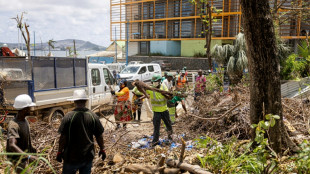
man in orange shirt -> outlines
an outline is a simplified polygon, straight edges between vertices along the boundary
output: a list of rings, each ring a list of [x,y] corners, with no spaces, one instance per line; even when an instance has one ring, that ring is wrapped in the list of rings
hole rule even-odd
[[[129,100],[129,89],[127,86],[127,82],[126,80],[122,80],[120,83],[120,89],[118,92],[112,91],[111,92],[112,95],[116,95],[117,97],[117,103],[114,111],[115,121],[125,122],[127,121],[131,121],[132,117],[131,110],[131,104]],[[118,122],[117,127],[117,129],[120,128],[120,124]],[[126,124],[123,124],[123,127],[126,127]]]

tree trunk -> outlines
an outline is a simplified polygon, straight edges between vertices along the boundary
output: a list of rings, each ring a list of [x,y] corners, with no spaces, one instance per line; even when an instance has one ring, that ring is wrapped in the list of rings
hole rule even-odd
[[[210,3],[207,3],[206,7],[207,9],[207,13],[208,17],[205,17],[208,19],[208,23],[205,24],[207,29],[206,38],[206,46],[205,44],[206,51],[206,55],[208,59],[208,62],[209,70],[213,69],[212,68],[212,64],[211,51],[211,47],[212,31],[212,14],[211,7]]]
[[[276,122],[275,126],[271,128],[268,134],[271,146],[276,152],[281,153],[284,146],[294,148],[296,148],[289,138],[283,123],[280,83],[280,70],[279,59],[277,59],[277,50],[275,33],[269,4],[269,0],[241,0],[242,14],[243,15],[245,36],[247,44],[247,56],[249,60],[250,84],[250,111],[251,123],[255,124],[264,119],[263,113],[270,114],[279,115],[281,119]],[[253,130],[253,139],[256,133]]]

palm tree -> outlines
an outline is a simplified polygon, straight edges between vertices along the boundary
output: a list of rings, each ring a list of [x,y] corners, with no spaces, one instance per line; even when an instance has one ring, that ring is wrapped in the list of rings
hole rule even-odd
[[[73,53],[72,47],[68,46],[67,45],[66,50],[68,50],[68,55],[69,53],[68,57],[72,57],[72,53]]]
[[[231,83],[235,84],[239,82],[242,78],[243,74],[243,70],[247,68],[248,64],[248,60],[246,56],[246,44],[244,34],[240,33],[236,36],[236,39],[234,45],[230,45],[228,44],[223,46],[216,44],[213,48],[212,52],[212,56],[215,58],[218,63],[224,65],[227,63],[227,72],[230,77]]]
[[[246,54],[246,43],[245,38],[243,33],[239,33],[236,37],[236,39],[233,46],[228,44],[223,46],[217,44],[213,47],[212,54],[212,55],[219,64],[223,65],[227,64],[227,72],[230,78],[232,84],[236,84],[242,79],[244,68],[245,70],[248,66],[248,60]],[[277,42],[277,48],[278,52],[277,57],[279,58],[281,62],[285,60],[290,53],[290,47],[288,47],[281,41],[283,40],[278,39]]]
[[[48,41],[49,52],[48,56],[51,56],[51,48],[55,49],[53,48],[55,48],[54,43],[56,43],[56,41],[55,41],[52,39]]]

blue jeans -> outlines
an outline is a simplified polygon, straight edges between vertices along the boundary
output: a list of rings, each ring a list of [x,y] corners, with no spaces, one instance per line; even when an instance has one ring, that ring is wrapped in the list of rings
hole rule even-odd
[[[90,161],[83,162],[76,164],[71,164],[64,162],[63,169],[63,170],[62,174],[76,174],[76,173],[79,169],[79,174],[90,174],[91,172],[92,164],[92,160]]]

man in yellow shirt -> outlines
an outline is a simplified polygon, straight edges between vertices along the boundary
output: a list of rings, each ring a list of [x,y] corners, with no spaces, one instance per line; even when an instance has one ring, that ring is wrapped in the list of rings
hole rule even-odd
[[[166,126],[169,140],[172,140],[172,134],[173,132],[171,122],[167,105],[167,101],[169,97],[169,96],[162,95],[161,93],[150,90],[146,90],[146,92],[150,97],[152,108],[154,114],[153,119],[153,124],[154,128],[152,145],[153,147],[159,144],[160,127],[161,121],[162,119]],[[158,74],[154,74],[151,80],[153,88],[157,88],[164,91],[168,91],[168,89],[165,85],[161,84],[162,77]]]

